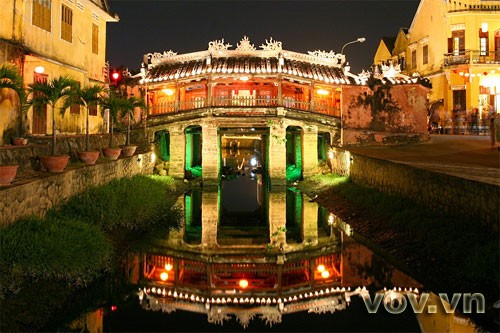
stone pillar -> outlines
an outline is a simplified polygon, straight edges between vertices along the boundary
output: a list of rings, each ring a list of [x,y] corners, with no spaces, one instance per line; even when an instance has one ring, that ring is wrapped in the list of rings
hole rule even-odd
[[[282,79],[280,75],[278,78],[278,90],[277,92],[278,106],[282,106],[283,105],[282,94]]]
[[[286,185],[286,146],[285,142],[286,136],[286,127],[278,123],[279,119],[277,118],[272,120],[276,123],[270,127],[269,148],[268,157],[269,155],[268,165],[268,169],[271,180],[271,185]]]
[[[286,192],[284,191],[275,192],[269,191],[269,221],[270,243],[278,247],[286,244],[286,232],[279,232],[279,230],[284,230],[286,227]]]
[[[202,233],[201,244],[203,248],[213,248],[217,247],[217,230],[219,217],[218,214],[218,192],[212,192],[204,191],[202,194]]]
[[[169,175],[176,178],[184,178],[185,172],[185,166],[184,162],[185,156],[185,137],[184,128],[180,126],[172,126],[171,128],[167,128],[170,134],[170,158]]]
[[[315,202],[311,202],[306,198],[304,198],[303,203],[303,240],[306,245],[316,245],[318,242],[318,229],[317,225],[318,215],[318,206]]]
[[[204,184],[211,185],[217,185],[218,181],[219,153],[220,154],[219,150],[217,126],[210,120],[203,124],[202,129],[202,179]]]
[[[303,170],[303,176],[308,177],[314,175],[318,172],[318,154],[317,152],[318,130],[317,126],[308,125],[304,127],[303,136],[303,147],[302,145],[303,152],[302,156]]]

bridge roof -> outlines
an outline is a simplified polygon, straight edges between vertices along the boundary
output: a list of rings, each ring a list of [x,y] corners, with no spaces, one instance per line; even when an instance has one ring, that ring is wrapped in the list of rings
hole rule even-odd
[[[331,84],[347,84],[354,83],[354,79],[347,77],[343,72],[342,68],[285,58],[281,60],[277,57],[263,57],[247,55],[243,57],[242,55],[229,57],[214,57],[207,60],[204,56],[198,59],[180,62],[167,62],[159,64],[149,70],[146,76],[146,82],[161,82],[197,76],[201,76],[212,73],[224,75],[231,74],[244,76],[245,74],[271,76],[279,74],[286,74],[295,77],[320,81]]]

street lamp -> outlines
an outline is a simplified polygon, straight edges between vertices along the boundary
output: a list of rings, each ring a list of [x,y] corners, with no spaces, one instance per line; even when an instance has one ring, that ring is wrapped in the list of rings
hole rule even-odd
[[[343,45],[343,46],[341,50],[341,54],[344,54],[344,49],[347,45],[359,42],[360,43],[362,43],[366,41],[366,38],[364,37],[360,37],[355,40],[349,42]]]

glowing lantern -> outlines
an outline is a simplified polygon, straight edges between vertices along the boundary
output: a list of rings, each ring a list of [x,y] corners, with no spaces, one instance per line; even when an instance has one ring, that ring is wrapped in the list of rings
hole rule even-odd
[[[164,272],[163,271],[160,275],[160,277],[162,281],[166,281],[168,278],[168,273]]]
[[[239,286],[244,289],[248,287],[249,284],[247,280],[245,279],[243,279],[239,281]]]
[[[317,270],[320,272],[324,272],[325,270],[325,266],[321,264],[317,266]]]
[[[168,263],[166,264],[165,265],[165,270],[170,271],[172,270],[172,265]]]
[[[330,275],[329,271],[325,270],[321,272],[322,279],[323,278],[325,279],[328,278]]]

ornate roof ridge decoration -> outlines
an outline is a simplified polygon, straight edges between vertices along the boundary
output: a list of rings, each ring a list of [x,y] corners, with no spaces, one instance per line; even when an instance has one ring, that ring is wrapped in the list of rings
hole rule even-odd
[[[177,52],[174,52],[171,50],[167,51],[164,51],[163,54],[158,52],[152,53],[148,53],[147,56],[150,57],[151,65],[155,66],[165,61],[166,59],[171,58],[177,56]]]
[[[256,51],[254,44],[251,44],[249,38],[245,35],[239,43],[237,44],[236,51]]]
[[[265,51],[281,51],[282,49],[282,42],[280,41],[275,41],[271,36],[268,42],[267,38],[266,41],[265,39],[266,45],[262,44],[259,46]]]
[[[333,67],[341,68],[345,62],[345,55],[340,54],[336,54],[331,50],[329,54],[323,51],[313,51],[315,52],[308,51],[308,54],[301,53],[290,51],[283,51],[282,53],[285,58],[312,63],[315,64],[328,66]],[[319,56],[323,54],[316,52],[323,52],[329,56]]]
[[[228,43],[226,45],[224,42],[224,38],[220,39],[222,40],[216,40],[209,42],[208,47],[208,51],[212,52],[224,50],[228,50],[232,45]]]

